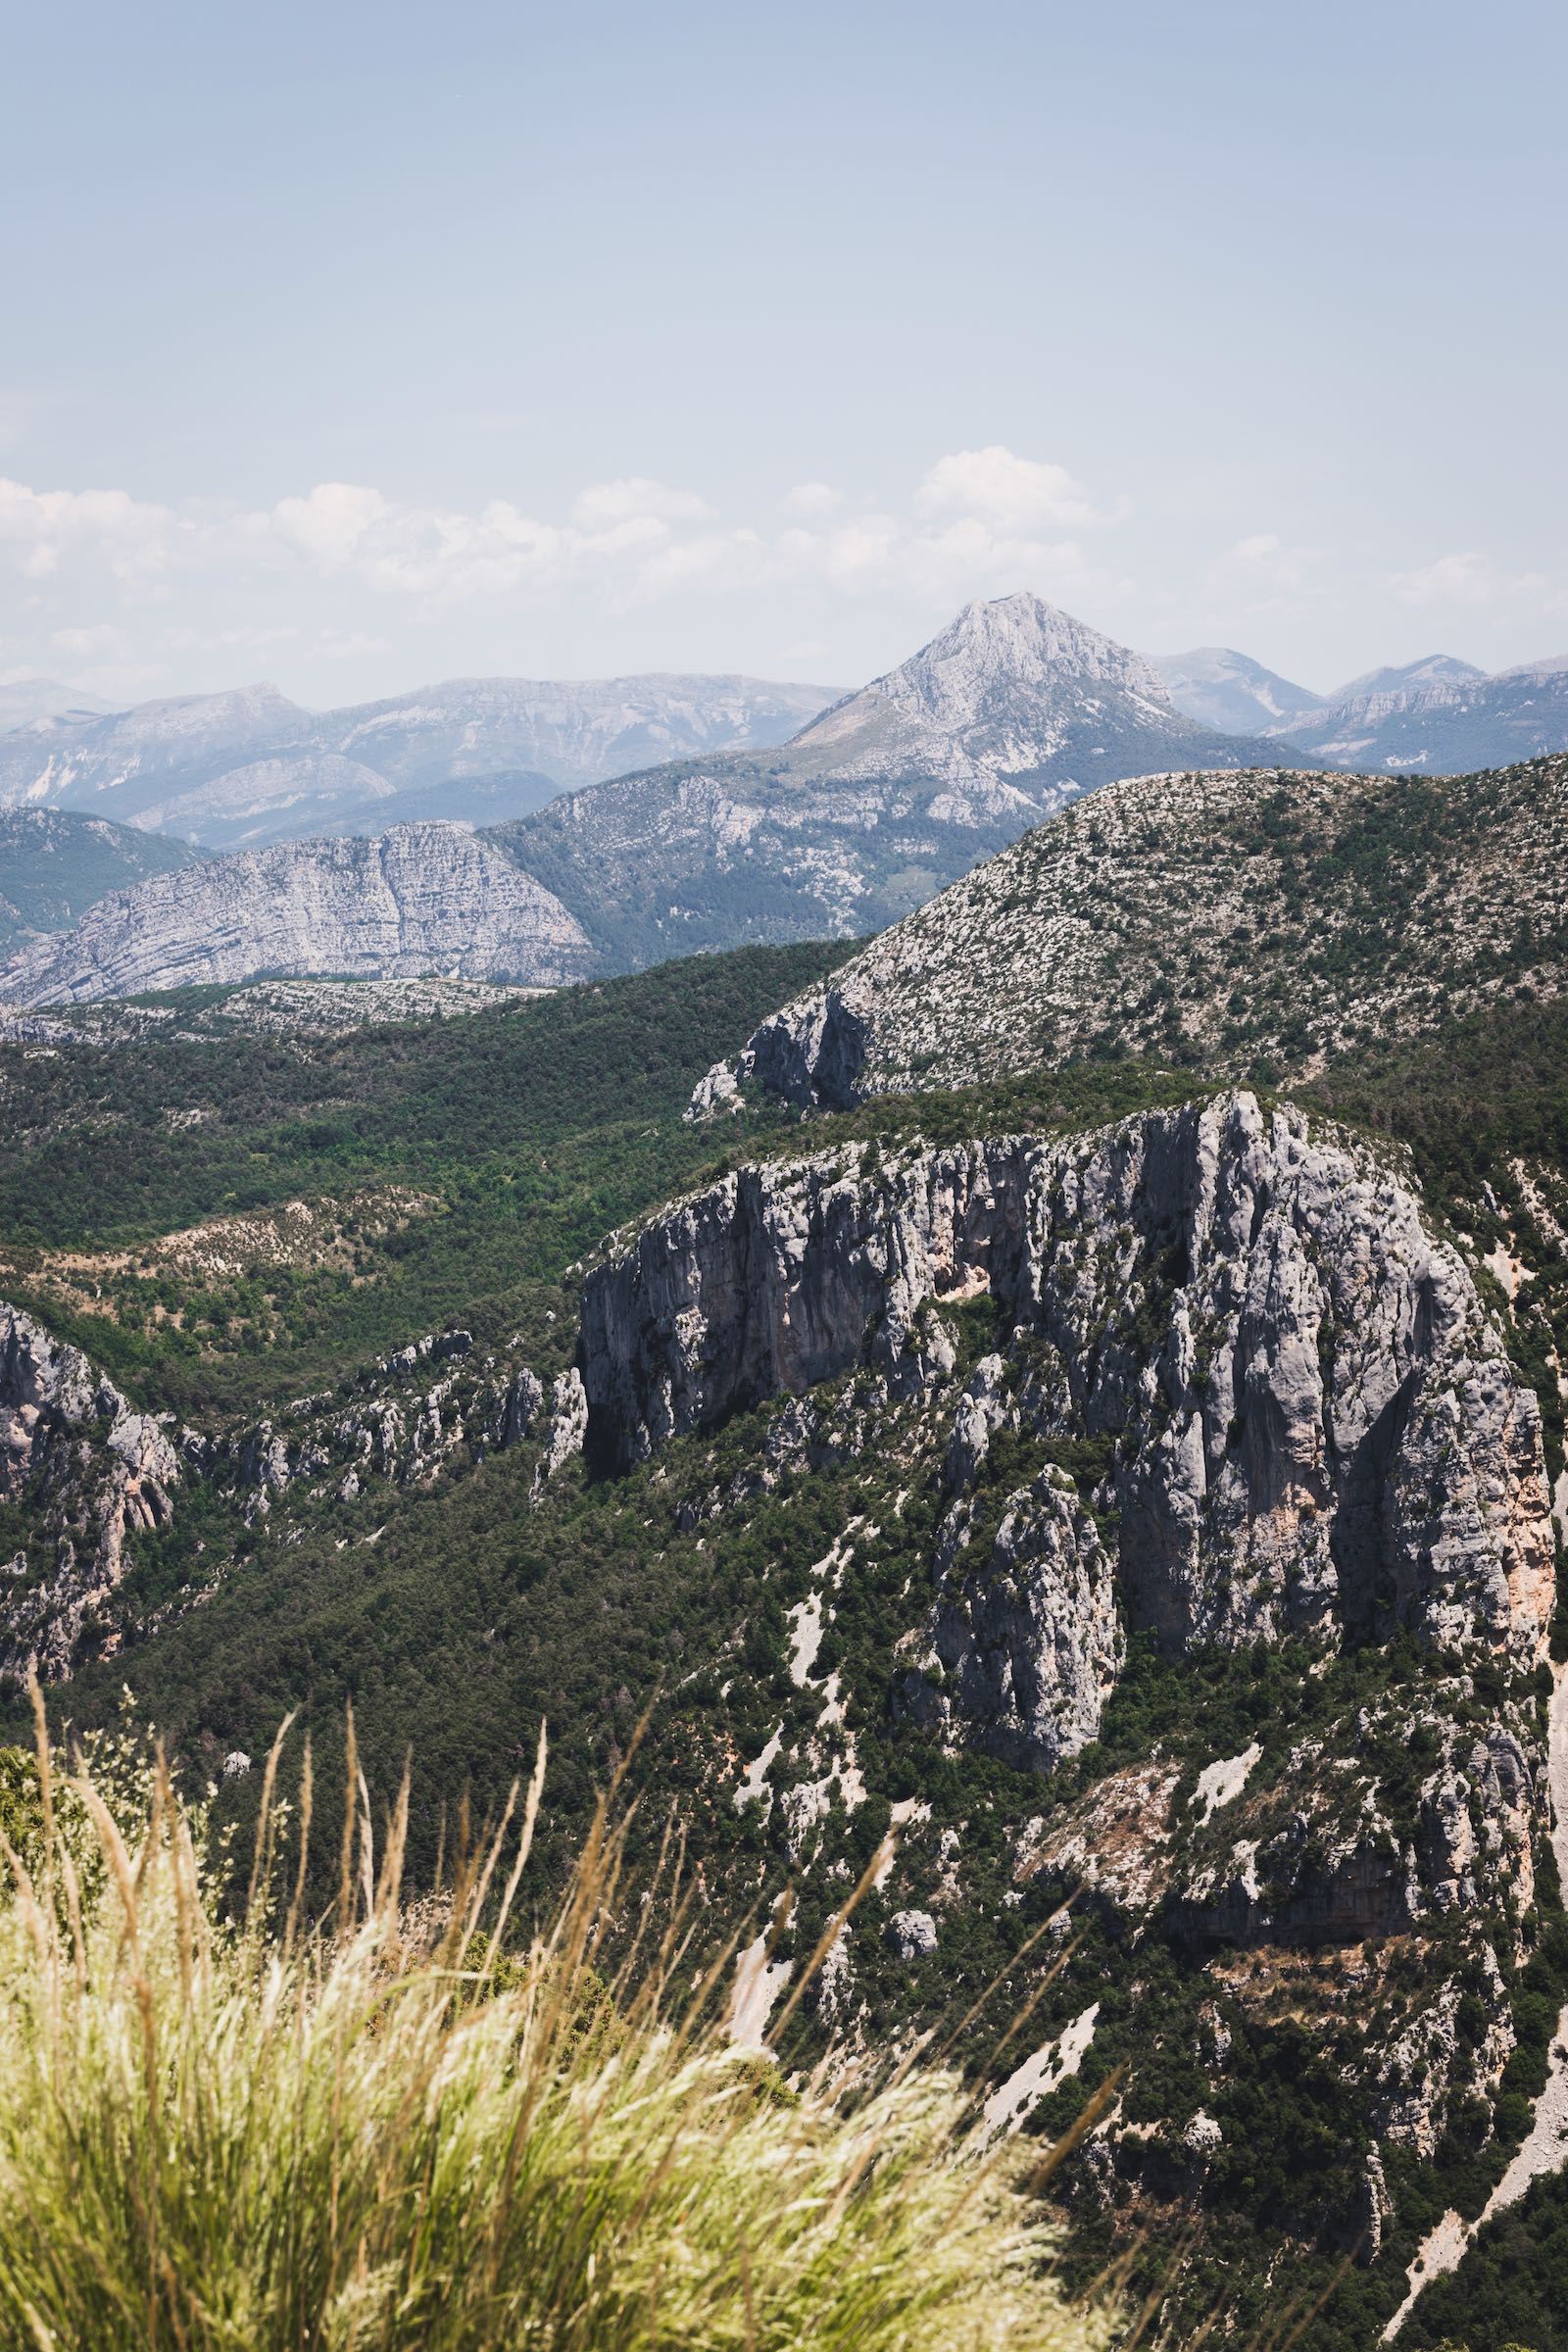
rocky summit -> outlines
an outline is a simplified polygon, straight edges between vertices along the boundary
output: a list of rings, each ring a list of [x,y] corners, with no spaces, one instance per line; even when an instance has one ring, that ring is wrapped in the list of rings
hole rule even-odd
[[[434,973],[473,980],[503,979],[550,986],[579,976],[592,960],[586,936],[564,907],[501,851],[460,826],[417,824],[392,828],[377,839],[345,838],[276,847],[189,866],[99,900],[72,930],[36,941],[0,967],[0,1006],[62,1004],[277,974],[387,977]]]

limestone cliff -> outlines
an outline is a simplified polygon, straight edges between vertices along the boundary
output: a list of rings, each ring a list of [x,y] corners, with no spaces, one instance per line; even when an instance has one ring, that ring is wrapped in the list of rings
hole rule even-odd
[[[1552,1546],[1537,1399],[1521,1383],[1457,1253],[1426,1230],[1413,1197],[1371,1160],[1243,1093],[1055,1144],[1020,1137],[906,1154],[874,1169],[859,1152],[743,1169],[650,1226],[588,1281],[581,1348],[593,1450],[623,1463],[760,1398],[869,1365],[897,1392],[942,1371],[934,1315],[944,1301],[990,1296],[1004,1347],[956,1411],[951,1472],[960,1520],[992,1429],[1009,1415],[1048,1442],[1095,1449],[1099,1502],[1119,1531],[1108,1555],[1095,1523],[1044,1479],[1010,1496],[988,1562],[966,1558],[946,1581],[934,1639],[957,1684],[941,1708],[982,1719],[1020,1704],[1033,1727],[1010,1741],[1049,1755],[1091,1735],[1115,1671],[1114,1614],[1169,1649],[1303,1635],[1332,1643],[1385,1638],[1398,1626],[1443,1650],[1500,1650],[1531,1664],[1540,1656],[1552,1596]]]
[[[593,960],[584,932],[560,902],[492,844],[459,826],[427,823],[393,827],[376,839],[343,838],[283,845],[183,868],[100,900],[71,930],[33,943],[0,967],[0,1004],[24,1007],[87,1001],[267,975],[390,977],[437,972],[472,980],[512,980],[551,986],[582,976]]]
[[[31,1563],[24,1552],[1,1571],[10,1586],[0,1626],[0,1668],[46,1677],[66,1671],[88,1616],[122,1579],[126,1534],[168,1525],[182,1469],[169,1431],[159,1420],[139,1413],[81,1351],[55,1339],[29,1316],[0,1301],[0,1503],[28,1494],[52,1541],[49,1558]]]

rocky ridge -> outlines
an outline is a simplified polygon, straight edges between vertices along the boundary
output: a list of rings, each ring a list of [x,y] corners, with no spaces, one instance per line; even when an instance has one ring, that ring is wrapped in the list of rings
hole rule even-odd
[[[615,1245],[585,1281],[580,1348],[589,1459],[610,1470],[716,1441],[732,1415],[760,1416],[760,1443],[693,1520],[720,1537],[761,1490],[847,1474],[857,1512],[785,1610],[787,1679],[800,1698],[735,1759],[732,1804],[769,1822],[794,1873],[835,1873],[867,1796],[863,1740],[882,1715],[925,1733],[949,1758],[974,1751],[1040,1778],[1042,1802],[1006,1814],[1003,1876],[984,1899],[1065,1936],[1069,1902],[1127,1951],[1152,1936],[1183,1955],[1198,2070],[1167,2114],[1152,2095],[1100,2129],[1088,2199],[1189,2195],[1227,2162],[1248,2070],[1283,2007],[1325,2053],[1368,2138],[1364,2173],[1333,2240],[1373,2262],[1396,2211],[1383,2167],[1430,2164],[1448,2130],[1485,2134],[1517,2048],[1511,1990],[1534,1950],[1526,1926],[1552,1812],[1537,1690],[1556,1584],[1540,1412],[1459,1253],[1431,1230],[1407,1185],[1357,1146],[1243,1092],[1056,1141],[1018,1135],[951,1148],[857,1146],[738,1170]],[[1197,1700],[1133,1761],[1091,1762],[1154,1657],[1210,1686],[1273,1653],[1325,1697],[1316,1721],[1215,1747]],[[897,1961],[927,1974],[967,1931],[995,1823],[974,1839],[910,1797],[891,1809],[900,1850],[881,1936]],[[1061,2081],[1060,2050],[1102,2074],[1124,2050],[1108,2019],[1071,2022],[1065,1992],[1058,2022],[999,2101],[1025,2114]],[[835,2033],[878,2034],[871,1925],[846,1933],[817,2001]],[[862,1612],[890,1550],[904,1579],[868,1707],[833,1629]],[[929,1539],[900,1533],[909,1495],[935,1488]]]
[[[182,845],[97,818],[47,808],[0,809],[0,955],[11,955],[31,939],[67,928],[107,893],[192,863],[195,854]]]
[[[1202,725],[1240,734],[1295,733],[1309,725],[1328,700],[1285,678],[1246,655],[1229,648],[1203,647],[1182,654],[1154,658],[1152,662],[1177,708]]]
[[[1030,834],[892,928],[842,968],[826,990],[797,1001],[760,1027],[740,1061],[710,1073],[693,1108],[720,1109],[748,1079],[789,1101],[842,1107],[872,1095],[989,1081],[1097,1051],[1131,1052],[1213,1069],[1310,1071],[1324,1055],[1369,1038],[1416,1033],[1505,994],[1559,995],[1568,963],[1568,755],[1490,774],[1450,779],[1388,779],[1273,771],[1154,775],[1111,785]]]
[[[0,1300],[0,1503],[14,1502],[26,1494],[53,1537],[52,1556],[40,1576],[30,1575],[26,1554],[19,1553],[3,1571],[7,1584],[0,1666],[48,1678],[68,1672],[88,1617],[122,1580],[126,1536],[136,1530],[155,1531],[170,1524],[182,1475],[181,1460],[166,1425],[135,1410],[116,1387],[81,1351],[57,1340],[32,1318]]]
[[[1348,1147],[1315,1141],[1301,1118],[1239,1094],[1054,1145],[1023,1136],[900,1157],[868,1177],[863,1152],[746,1168],[655,1223],[586,1283],[580,1341],[591,1447],[625,1461],[778,1392],[799,1394],[868,1360],[894,1388],[925,1385],[942,1369],[941,1302],[988,1298],[1015,1358],[986,1357],[959,1407],[950,1459],[956,1493],[971,1490],[995,1429],[1026,1412],[1042,1438],[1103,1447],[1102,1488],[1121,1529],[1116,1560],[1051,1477],[1011,1497],[1004,1551],[1045,1590],[1071,1561],[1087,1580],[1071,1596],[1102,1626],[1119,1610],[1162,1644],[1384,1638],[1397,1625],[1446,1649],[1477,1642],[1538,1659],[1552,1602],[1553,1554],[1537,1400],[1518,1381],[1458,1253],[1425,1232],[1414,1198]],[[1110,1655],[1099,1636],[1078,1644],[1085,1659]],[[1040,1745],[1062,1753],[1064,1736],[1044,1731]],[[953,1556],[967,1548],[957,1505]]]
[[[1307,749],[1331,764],[1387,772],[1455,773],[1515,762],[1562,750],[1568,743],[1568,657],[1540,661],[1489,676],[1468,662],[1436,656],[1398,668],[1375,671],[1348,684],[1303,721],[1290,719],[1262,731],[1289,737],[1291,746]]]
[[[375,840],[349,838],[286,845],[197,864],[104,898],[69,932],[36,941],[0,967],[0,1004],[22,1010],[273,974],[416,978],[425,975],[552,986],[581,976],[593,962],[588,940],[566,909],[494,845],[456,825],[418,824],[395,827]]]

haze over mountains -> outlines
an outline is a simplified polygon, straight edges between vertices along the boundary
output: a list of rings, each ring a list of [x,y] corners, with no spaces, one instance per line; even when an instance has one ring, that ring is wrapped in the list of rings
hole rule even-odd
[[[564,787],[586,784],[654,760],[722,748],[777,744],[832,700],[832,689],[736,677],[659,675],[603,680],[459,679],[384,701],[316,714],[266,684],[217,695],[169,699],[102,716],[73,709],[0,736],[0,803],[73,807],[213,848],[239,848],[325,833],[369,832],[418,817],[476,822],[521,813]]]
[[[676,761],[557,799],[532,816],[485,830],[484,855],[520,868],[591,944],[598,969],[620,970],[688,951],[880,929],[1063,804],[1108,777],[1177,764],[1228,769],[1270,758],[1267,744],[1206,732],[1175,710],[1155,671],[1140,657],[1029,595],[971,605],[915,657],[814,718],[784,747]],[[342,896],[346,873],[379,871],[373,857],[347,861],[330,840],[271,844],[265,866],[220,861],[98,907],[71,938],[26,954],[0,973],[0,998],[23,1006],[260,973],[409,970],[413,946],[388,931],[374,911],[359,926]],[[142,743],[208,743],[206,705],[160,705],[95,730],[97,767],[77,753],[68,788],[141,799],[141,820],[203,798],[212,823],[215,797],[264,788],[283,800],[300,771],[283,758],[257,759],[177,801],[147,801],[152,784],[126,738],[139,725]],[[542,965],[532,918],[508,902],[497,922],[488,901],[474,904],[466,975],[540,981],[557,969],[553,933]],[[443,734],[450,714],[404,706],[360,716],[337,740],[391,763],[383,737],[407,760],[412,737]],[[259,746],[281,722],[271,689],[224,699],[223,724]],[[445,900],[448,869],[465,858],[451,825],[417,828],[434,897]],[[331,779],[351,795],[349,751],[332,755]],[[401,805],[389,777],[377,812]],[[687,717],[715,704],[687,697]],[[731,724],[750,710],[731,701]]]
[[[971,604],[916,655],[822,710],[823,690],[729,677],[653,677],[568,684],[471,679],[324,715],[306,712],[270,687],[158,703],[100,717],[74,710],[0,735],[0,804],[55,813],[50,888],[10,892],[0,1000],[21,1005],[254,975],[440,971],[540,983],[564,971],[558,951],[569,926],[574,971],[633,969],[684,952],[882,931],[1082,794],[1134,775],[1316,768],[1443,774],[1505,765],[1568,744],[1568,662],[1531,664],[1492,678],[1446,656],[1366,673],[1330,701],[1225,648],[1151,662],[1030,593]],[[436,923],[387,927],[375,881],[393,834],[392,861],[409,882],[409,841],[421,844]],[[449,895],[477,828],[485,870],[520,872],[540,898],[481,892],[462,941]],[[164,873],[189,859],[190,844],[275,849],[265,863]],[[682,755],[563,792],[557,786],[666,748]],[[79,934],[45,953],[24,941],[79,922]],[[136,852],[111,811],[171,854]],[[372,892],[360,921],[346,893],[357,874]]]
[[[1223,736],[1182,715],[1148,661],[1030,594],[971,604],[912,658],[825,712],[778,752],[677,762],[557,801],[503,833],[516,857],[569,906],[609,957],[628,963],[749,940],[850,934],[883,928],[997,848],[1085,792],[1115,777],[1172,766],[1235,768],[1273,757],[1263,740]]]
[[[1330,766],[1358,770],[1423,769],[1430,773],[1456,774],[1504,765],[1568,747],[1568,656],[1523,664],[1490,676],[1472,664],[1442,654],[1371,670],[1326,696],[1314,695],[1230,648],[1205,648],[1154,662],[1177,708],[1209,726],[1254,733],[1310,753]]]

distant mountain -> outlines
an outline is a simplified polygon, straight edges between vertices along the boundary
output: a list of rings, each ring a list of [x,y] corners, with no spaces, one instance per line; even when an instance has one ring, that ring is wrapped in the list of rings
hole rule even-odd
[[[1414,697],[1450,688],[1467,690],[1489,674],[1479,667],[1448,655],[1431,655],[1401,665],[1385,665],[1357,676],[1321,701],[1324,710],[1350,706],[1374,697]]]
[[[0,683],[0,734],[35,721],[73,712],[82,715],[98,715],[109,711],[114,706],[80,690],[36,675]]]
[[[569,913],[492,843],[459,826],[428,823],[396,827],[377,839],[349,838],[272,845],[261,851],[208,859],[101,898],[71,930],[32,942],[0,967],[0,1004],[22,1009],[266,976],[414,977],[428,974],[551,985],[581,976],[594,962],[587,939]]]
[[[1568,967],[1568,754],[1461,779],[1261,771],[1152,776],[1120,782],[1033,831],[869,945],[821,990],[785,1007],[753,1037],[741,1072],[789,1101],[842,1107],[871,1096],[986,1083],[1094,1054],[1140,1054],[1216,1072],[1311,1072],[1325,1055],[1413,1035],[1516,992],[1533,1001],[1563,995]],[[735,1100],[730,1079],[715,1071],[702,1106]]]
[[[1110,779],[1174,766],[1238,768],[1275,758],[1266,744],[1206,731],[1176,710],[1156,670],[1142,657],[1028,593],[972,604],[915,656],[817,717],[779,752],[675,762],[564,798],[502,832],[519,860],[571,907],[612,964],[626,966],[700,948],[875,930],[895,920],[1043,816]]]
[[[1266,735],[1279,731],[1294,732],[1326,707],[1326,699],[1286,679],[1246,655],[1229,648],[1203,647],[1182,654],[1152,657],[1152,663],[1176,708],[1199,723],[1222,732]]]
[[[1305,724],[1289,730],[1289,740],[1335,766],[1390,771],[1419,769],[1438,774],[1460,774],[1502,765],[1568,748],[1568,656],[1527,664],[1492,676],[1450,657],[1433,656],[1399,668],[1380,669],[1350,683]]]
[[[384,702],[315,714],[264,684],[232,693],[151,703],[102,717],[80,710],[42,718],[0,740],[0,803],[76,807],[217,849],[336,832],[365,832],[419,818],[466,821],[526,812],[564,787],[581,786],[654,760],[778,744],[832,700],[829,689],[736,677],[655,675],[599,681],[458,680]]]
[[[49,809],[0,809],[0,954],[13,954],[31,938],[70,926],[104,894],[190,864],[200,854],[177,842],[72,812]]]

